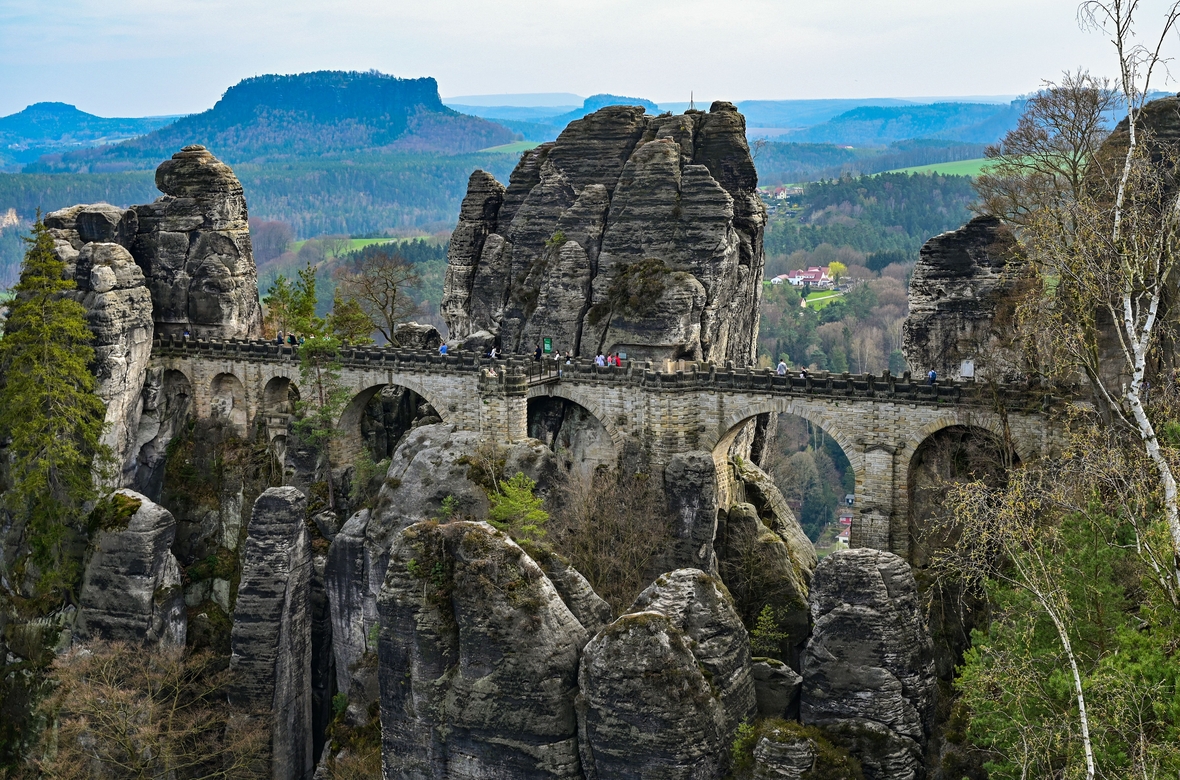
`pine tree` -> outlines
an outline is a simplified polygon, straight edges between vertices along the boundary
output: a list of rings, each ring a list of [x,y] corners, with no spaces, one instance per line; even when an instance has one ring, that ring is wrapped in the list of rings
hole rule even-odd
[[[328,325],[332,333],[344,343],[353,346],[373,344],[371,335],[376,329],[373,321],[354,297],[343,298],[338,287],[333,296],[333,308],[328,317]]]
[[[300,270],[298,279],[292,287],[292,303],[293,327],[305,337],[298,350],[300,360],[301,388],[305,388],[304,396],[296,405],[298,417],[294,428],[302,440],[319,451],[326,474],[329,509],[335,509],[335,490],[332,475],[332,444],[342,433],[336,425],[352,394],[341,380],[340,341],[330,334],[328,323],[313,312],[316,295],[315,268],[309,264],[305,270]]]
[[[99,440],[104,428],[105,406],[96,393],[96,381],[88,366],[95,356],[84,307],[66,295],[76,284],[64,278],[65,266],[53,253],[53,239],[39,218],[34,226],[10,308],[5,335],[0,341],[0,441],[8,440],[8,484],[3,496],[4,506],[24,528],[24,542],[42,573],[40,589],[44,593],[69,584],[76,575],[77,561],[66,560],[63,549],[71,530],[80,530],[83,504],[96,495],[93,468],[107,457]]]

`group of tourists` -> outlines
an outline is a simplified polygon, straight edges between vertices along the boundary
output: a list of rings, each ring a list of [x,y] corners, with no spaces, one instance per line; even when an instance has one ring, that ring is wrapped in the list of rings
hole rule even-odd
[[[284,333],[280,329],[275,338],[275,343],[281,346],[285,343],[291,346],[297,346],[304,343],[304,336],[297,336],[293,333],[288,333],[284,338]]]
[[[621,366],[622,362],[617,352],[605,357],[601,352],[595,357],[595,364],[600,367],[613,366]]]

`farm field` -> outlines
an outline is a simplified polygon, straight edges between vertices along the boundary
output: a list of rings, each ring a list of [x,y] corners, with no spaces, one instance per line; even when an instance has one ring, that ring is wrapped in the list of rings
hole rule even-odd
[[[395,238],[351,238],[349,247],[345,251],[353,251],[370,245],[394,242],[411,239]],[[297,252],[306,243],[306,239],[294,242],[291,246],[292,251]],[[418,237],[426,238],[430,236],[424,234]]]
[[[487,148],[479,150],[480,153],[519,153],[533,149],[540,145],[540,142],[526,141],[518,141],[511,143]]]
[[[927,174],[934,174],[977,177],[989,163],[987,158],[973,159],[911,167],[894,170],[888,173]]]

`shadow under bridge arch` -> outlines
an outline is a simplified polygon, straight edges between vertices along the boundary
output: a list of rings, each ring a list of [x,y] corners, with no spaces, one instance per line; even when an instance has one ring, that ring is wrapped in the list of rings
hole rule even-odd
[[[766,399],[734,413],[724,420],[714,435],[702,442],[711,452],[717,473],[718,505],[726,509],[737,503],[748,502],[751,497],[739,473],[750,466],[750,451],[755,445],[754,424],[761,415],[772,414],[773,425],[760,434],[765,440],[757,445],[763,452],[764,473],[773,481],[808,537],[822,546],[848,544],[857,506],[864,491],[865,465],[863,452],[823,409],[791,399]],[[746,478],[762,479],[747,471]]]
[[[599,467],[615,468],[618,463],[622,438],[621,434],[593,400],[568,391],[563,388],[544,388],[552,392],[540,393],[530,392],[527,409],[527,435],[543,442],[558,455],[567,470],[589,478]]]
[[[375,463],[391,457],[401,439],[416,425],[447,421],[438,407],[420,386],[398,383],[373,384],[355,392],[341,414],[337,427],[339,431],[336,459],[340,465],[352,463],[364,450]]]

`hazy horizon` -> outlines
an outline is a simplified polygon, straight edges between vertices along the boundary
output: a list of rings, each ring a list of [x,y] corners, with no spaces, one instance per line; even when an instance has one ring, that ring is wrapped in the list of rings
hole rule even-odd
[[[308,0],[179,0],[166,6],[144,0],[124,0],[117,7],[95,0],[59,0],[51,14],[24,0],[0,0],[0,115],[8,115],[36,102],[59,101],[100,116],[155,116],[194,113],[210,108],[228,87],[248,76],[321,70],[377,70],[403,77],[434,76],[444,96],[551,93],[586,95],[604,92],[644,97],[658,103],[687,101],[690,91],[700,100],[867,99],[919,95],[956,96],[1020,95],[1036,89],[1042,81],[1079,66],[1108,74],[1112,58],[1105,35],[1079,30],[1075,3],[1056,0],[966,0],[952,4],[927,0],[902,0],[877,6],[849,0],[810,3],[799,0],[736,0],[729,2],[651,0],[640,7],[618,0],[506,0],[497,4],[442,0],[430,4],[342,0],[329,6]],[[1143,29],[1150,27],[1158,2],[1152,1],[1140,13]]]

